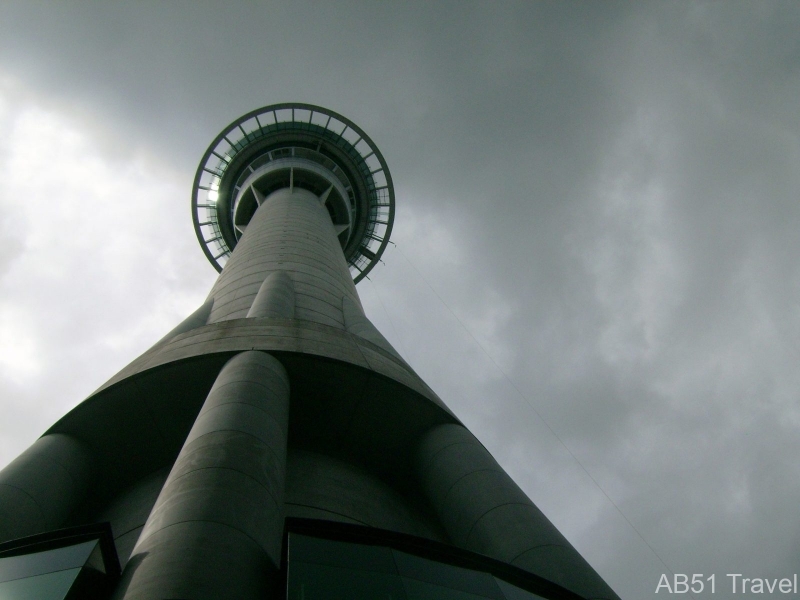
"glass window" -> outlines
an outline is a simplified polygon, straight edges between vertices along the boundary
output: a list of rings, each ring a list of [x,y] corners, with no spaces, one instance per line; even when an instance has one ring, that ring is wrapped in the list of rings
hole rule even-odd
[[[68,598],[79,598],[83,600],[105,600],[119,576],[119,568],[109,524],[86,525],[47,532],[0,544],[0,600],[64,600]]]
[[[423,558],[398,551],[393,552],[400,575],[417,580],[433,584],[438,587],[444,587],[468,593],[471,598],[479,597],[497,600],[505,600],[493,577],[488,573],[455,566]],[[462,596],[451,596],[454,598]]]
[[[334,567],[325,565],[292,561],[289,565],[289,579],[288,600],[407,600],[400,578],[395,574],[350,568]]]
[[[403,578],[403,582],[407,593],[408,600],[486,600],[486,596],[466,592],[461,590],[443,586],[408,578]]]
[[[544,600],[545,596],[540,596],[513,585],[490,574],[491,567],[487,564],[487,571],[463,567],[420,556],[385,546],[328,539],[290,533],[288,551],[288,600]],[[476,554],[469,563],[481,560]]]
[[[0,598],[12,600],[63,600],[67,595],[80,572],[81,568],[75,568],[8,581],[0,583]]]
[[[304,562],[396,574],[397,572],[391,550],[387,547],[365,545],[304,536],[293,534],[290,538],[289,551],[292,559]]]
[[[89,557],[98,544],[98,540],[92,540],[77,545],[34,553],[4,558],[0,557],[0,582],[8,581],[67,569],[83,567]]]

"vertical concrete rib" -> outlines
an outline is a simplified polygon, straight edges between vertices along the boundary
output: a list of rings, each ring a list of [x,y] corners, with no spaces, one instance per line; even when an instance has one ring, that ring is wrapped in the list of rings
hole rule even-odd
[[[248,351],[231,358],[220,372],[190,432],[141,534],[126,568],[116,597],[128,600],[175,598],[184,598],[216,600],[222,598],[253,599],[266,597],[270,577],[280,566],[289,397],[289,381],[285,370],[275,358],[262,352]]]
[[[463,548],[489,556],[532,572],[588,598],[616,600],[616,595],[503,470],[491,455],[469,431],[460,425],[447,424],[434,428],[423,437],[418,448],[417,465],[421,486],[454,544]]]
[[[0,505],[3,509],[0,518],[0,542],[30,535],[62,526],[72,512],[87,495],[95,473],[95,465],[90,451],[85,445],[74,438],[63,434],[50,434],[40,438],[27,450],[0,472]]]
[[[276,271],[267,276],[260,288],[247,314],[247,318],[281,318],[290,319],[294,318],[295,306],[295,292],[291,277],[285,271]]]

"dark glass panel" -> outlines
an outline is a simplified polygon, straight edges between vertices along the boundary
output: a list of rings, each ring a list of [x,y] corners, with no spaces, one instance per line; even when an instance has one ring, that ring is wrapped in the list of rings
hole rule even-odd
[[[106,574],[106,567],[101,546],[98,542],[84,564],[84,566],[99,572],[99,573]]]
[[[13,580],[56,571],[83,566],[92,552],[98,544],[98,540],[91,540],[80,544],[34,553],[4,558],[0,558],[0,582]]]
[[[496,600],[505,600],[493,577],[488,573],[445,564],[422,558],[398,551],[393,551],[398,570],[400,575],[433,584]]]
[[[545,600],[544,597],[540,596],[517,587],[503,580],[496,578],[496,581],[507,600]]]
[[[486,600],[487,596],[480,595],[448,587],[444,587],[415,579],[403,577],[402,578],[408,600]]]
[[[114,579],[111,578],[92,568],[84,567],[81,571],[74,583],[66,600],[108,600],[114,587]]]
[[[386,573],[396,574],[395,565],[390,548],[380,546],[373,546],[309,537],[290,533],[289,544],[289,562],[297,560],[312,563]]]
[[[46,574],[0,583],[0,598],[18,600],[63,600],[81,570],[80,567]]]
[[[300,562],[294,560],[289,563],[288,582],[288,600],[406,600],[402,584],[398,575]]]

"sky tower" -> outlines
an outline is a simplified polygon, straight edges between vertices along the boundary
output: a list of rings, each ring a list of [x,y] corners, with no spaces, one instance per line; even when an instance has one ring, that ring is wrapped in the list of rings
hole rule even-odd
[[[220,274],[205,303],[163,338],[50,428],[36,443],[0,473],[0,598],[226,599],[287,598],[294,600],[373,599],[411,600],[423,598],[521,600],[526,598],[617,599],[614,593],[498,465],[482,445],[407,364],[364,314],[355,286],[378,262],[391,234],[395,200],[390,172],[378,148],[360,128],[339,114],[308,104],[279,104],[256,110],[231,123],[211,144],[197,169],[192,196],[192,218],[203,251]]]

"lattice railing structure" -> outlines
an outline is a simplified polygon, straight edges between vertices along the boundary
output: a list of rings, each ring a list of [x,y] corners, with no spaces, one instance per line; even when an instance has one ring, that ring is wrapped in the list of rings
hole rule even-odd
[[[317,106],[305,104],[277,104],[253,111],[230,124],[212,143],[202,159],[195,178],[192,200],[193,219],[197,236],[208,259],[218,271],[222,270],[238,240],[238,234],[232,226],[234,202],[249,175],[270,162],[291,156],[297,156],[319,164],[338,177],[348,195],[355,229],[360,232],[359,239],[348,242],[345,253],[353,278],[357,283],[375,266],[388,243],[394,216],[394,192],[390,173],[383,157],[373,142],[358,126],[339,114]],[[313,142],[317,143],[316,149],[308,147]],[[359,181],[350,181],[348,173]]]

